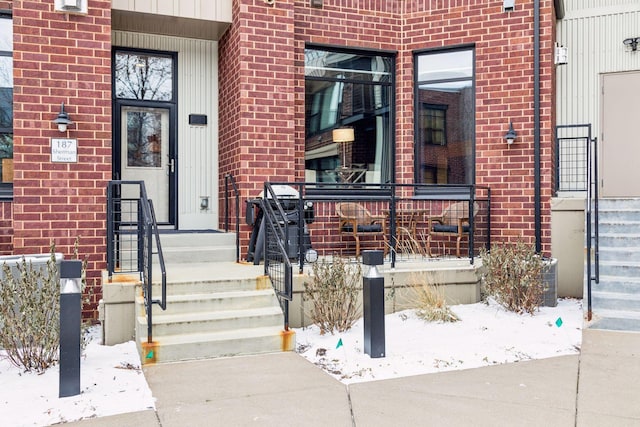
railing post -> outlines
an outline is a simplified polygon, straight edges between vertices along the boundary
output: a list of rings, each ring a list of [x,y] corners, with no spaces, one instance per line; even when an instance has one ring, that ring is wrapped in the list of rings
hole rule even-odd
[[[112,277],[115,270],[115,264],[114,237],[114,220],[115,222],[113,202],[114,204],[113,190],[114,182],[109,182],[106,190],[107,194],[107,226],[106,235],[107,265],[107,269],[109,277]]]

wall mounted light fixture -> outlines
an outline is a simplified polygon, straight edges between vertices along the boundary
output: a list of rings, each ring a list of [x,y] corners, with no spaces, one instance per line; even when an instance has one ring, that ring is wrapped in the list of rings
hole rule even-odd
[[[58,125],[58,131],[63,132],[67,131],[67,127],[73,123],[70,119],[64,108],[64,101],[61,105],[61,109],[60,112],[57,117],[53,122]]]
[[[505,134],[504,138],[509,145],[513,144],[517,136],[517,135],[513,127],[512,121],[511,123],[510,121],[509,129],[507,133]]]
[[[632,38],[627,38],[623,40],[623,44],[632,51],[637,51],[638,45],[640,42],[640,37],[634,37]]]
[[[208,210],[209,206],[209,197],[207,196],[201,196],[200,199],[200,209],[204,211]]]

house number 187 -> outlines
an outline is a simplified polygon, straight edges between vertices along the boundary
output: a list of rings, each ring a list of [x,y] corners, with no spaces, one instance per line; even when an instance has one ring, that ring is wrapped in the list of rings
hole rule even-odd
[[[77,139],[73,139],[51,138],[51,162],[77,162]]]

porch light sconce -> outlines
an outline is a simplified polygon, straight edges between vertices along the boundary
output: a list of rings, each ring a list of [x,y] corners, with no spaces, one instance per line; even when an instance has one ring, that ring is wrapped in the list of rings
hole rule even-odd
[[[632,51],[637,51],[638,45],[640,42],[640,37],[635,37],[633,38],[627,38],[623,40],[623,44]]]
[[[61,132],[66,132],[69,125],[73,124],[73,123],[70,119],[64,108],[64,101],[61,105],[61,109],[60,112],[57,117],[53,122],[58,125],[58,130]]]
[[[208,210],[209,206],[209,197],[207,196],[201,196],[200,199],[200,209],[205,211]]]
[[[508,145],[509,145],[513,144],[517,136],[517,135],[513,127],[512,121],[511,123],[510,121],[509,129],[507,133],[506,133],[504,137]]]
[[[354,128],[337,128],[332,131],[332,138],[333,142],[342,144],[342,168],[346,167],[346,145],[355,141],[354,132]]]

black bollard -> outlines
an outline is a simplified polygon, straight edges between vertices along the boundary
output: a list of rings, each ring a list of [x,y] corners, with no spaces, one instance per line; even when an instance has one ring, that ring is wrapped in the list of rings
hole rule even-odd
[[[368,271],[363,278],[364,344],[364,351],[372,358],[376,358],[385,357],[385,321],[384,298],[384,278],[379,274],[376,265],[383,265],[383,251],[379,250],[368,250],[362,252],[363,264],[370,266]]]
[[[80,394],[80,371],[81,327],[81,280],[82,262],[78,260],[61,261],[60,268],[60,347],[59,374],[59,398],[66,397]]]

